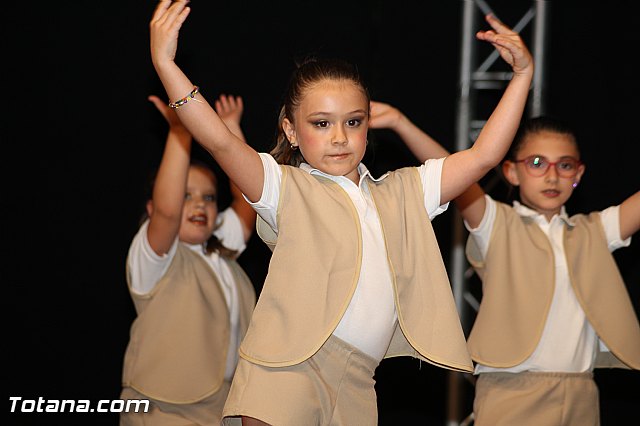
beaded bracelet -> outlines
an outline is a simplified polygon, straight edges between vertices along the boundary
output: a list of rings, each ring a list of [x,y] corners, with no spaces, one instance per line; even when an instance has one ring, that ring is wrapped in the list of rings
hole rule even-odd
[[[194,86],[193,90],[185,97],[181,99],[174,102],[168,104],[168,106],[174,109],[176,109],[184,105],[190,101],[192,99],[198,102],[202,102],[197,99],[195,99],[195,95],[199,93],[199,88],[198,86]]]

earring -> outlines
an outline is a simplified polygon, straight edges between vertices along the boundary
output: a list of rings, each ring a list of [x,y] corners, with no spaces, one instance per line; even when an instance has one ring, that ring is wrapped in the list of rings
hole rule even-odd
[[[576,188],[578,186],[578,182],[576,181],[574,181],[572,185],[573,188]]]
[[[297,146],[292,143],[290,144],[291,150],[295,150],[293,151],[297,150]]]

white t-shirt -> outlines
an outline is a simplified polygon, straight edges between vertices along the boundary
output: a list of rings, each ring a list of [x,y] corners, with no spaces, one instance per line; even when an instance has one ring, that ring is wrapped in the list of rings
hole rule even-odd
[[[177,237],[166,255],[160,256],[151,248],[147,236],[149,220],[143,223],[133,240],[129,249],[128,262],[132,292],[143,295],[151,292],[167,270],[176,252],[179,241]],[[202,257],[211,267],[222,287],[230,314],[230,341],[225,376],[226,380],[231,380],[237,361],[237,352],[239,344],[239,307],[238,294],[232,272],[217,253],[206,254],[204,245],[196,245],[184,244]],[[246,247],[243,228],[239,217],[232,208],[228,208],[219,213],[216,220],[219,227],[214,231],[214,235],[229,249],[237,251],[239,256]]]
[[[392,282],[383,235],[378,214],[373,202],[365,177],[369,172],[363,164],[359,164],[360,183],[356,185],[346,177],[328,175],[304,163],[299,167],[308,173],[321,175],[334,181],[348,194],[358,213],[362,230],[362,265],[359,278],[355,292],[345,313],[333,334],[379,361],[383,358],[388,348],[397,321]],[[270,154],[260,153],[264,170],[264,185],[261,200],[251,204],[256,211],[273,229],[277,233],[276,217],[282,172],[279,166]],[[430,219],[447,210],[448,204],[440,206],[440,185],[443,159],[429,160],[418,167],[424,191],[424,204]],[[378,180],[385,179],[385,175]]]
[[[549,222],[544,216],[514,200],[513,208],[520,216],[532,218],[549,239],[554,252],[555,274],[556,279],[552,301],[540,341],[531,355],[522,363],[510,368],[494,368],[477,364],[474,373],[495,372],[519,372],[526,371],[549,372],[592,372],[598,343],[602,350],[609,350],[598,338],[580,305],[571,285],[565,257],[563,242],[563,233],[565,226],[571,222],[563,206],[559,215],[555,215]],[[465,223],[484,257],[488,249],[492,229],[496,214],[496,202],[486,194],[486,206],[484,216],[477,228],[472,229]],[[619,206],[614,206],[600,212],[600,216],[611,253],[618,248],[628,246],[631,241],[630,237],[624,241],[620,239],[619,222]]]

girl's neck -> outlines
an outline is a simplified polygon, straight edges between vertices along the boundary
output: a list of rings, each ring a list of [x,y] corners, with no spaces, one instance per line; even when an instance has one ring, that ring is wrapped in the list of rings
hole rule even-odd
[[[558,209],[551,211],[543,211],[536,208],[526,203],[527,202],[520,201],[521,204],[535,212],[545,217],[545,218],[549,223],[552,221],[553,217],[560,214],[562,210],[562,206],[561,205]]]

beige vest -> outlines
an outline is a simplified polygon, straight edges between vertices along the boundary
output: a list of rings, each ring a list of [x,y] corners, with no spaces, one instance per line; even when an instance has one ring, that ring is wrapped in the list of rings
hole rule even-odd
[[[277,218],[279,231],[276,242],[274,232],[259,219],[258,234],[274,247],[267,277],[245,338],[240,347],[240,356],[254,363],[273,367],[294,365],[311,357],[332,334],[345,312],[357,285],[362,259],[362,239],[359,219],[354,206],[346,192],[335,182],[289,166],[282,166],[282,180]],[[385,357],[406,355],[420,358],[436,365],[454,370],[473,371],[449,283],[432,227],[424,207],[422,187],[417,169],[407,168],[393,172],[380,182],[368,181],[381,221],[393,283],[399,323]]]
[[[229,312],[221,286],[211,268],[203,258],[182,244],[178,244],[176,254],[167,271],[150,294],[140,295],[130,292],[138,315],[131,327],[130,340],[125,355],[123,371],[123,385],[128,386],[151,398],[172,403],[191,403],[199,401],[216,392],[224,381],[230,329]],[[241,336],[246,332],[256,299],[253,285],[236,261],[226,260],[234,276],[240,303],[240,326]]]
[[[493,367],[505,368],[520,364],[529,357],[539,342],[550,307],[555,283],[553,251],[548,238],[532,219],[518,215],[511,207],[503,203],[496,203],[497,209],[489,248],[484,261],[472,237],[467,240],[467,257],[484,283],[482,302],[468,340],[469,349],[474,361]],[[608,249],[604,232],[598,212],[587,215],[576,215],[570,219],[575,226],[566,225],[563,238],[571,284],[579,302],[593,328],[611,351],[597,353],[595,366],[640,369],[640,327],[625,286],[614,259]]]

